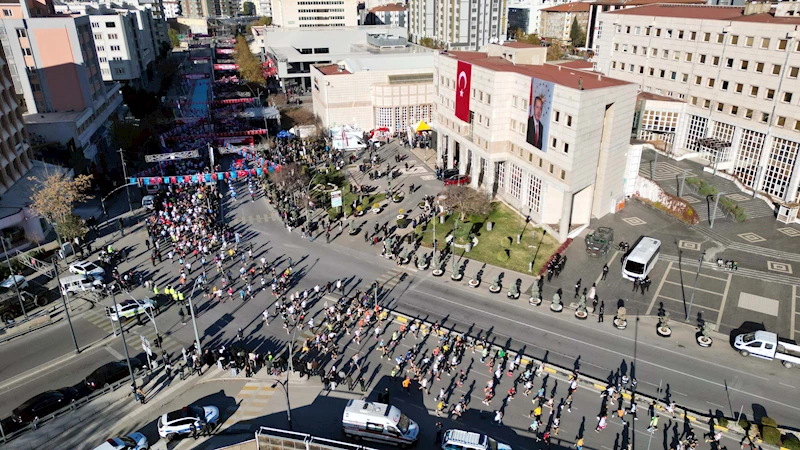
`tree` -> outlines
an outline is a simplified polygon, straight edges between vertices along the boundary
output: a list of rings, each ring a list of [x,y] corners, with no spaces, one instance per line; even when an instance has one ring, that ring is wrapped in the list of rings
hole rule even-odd
[[[518,28],[515,34],[517,42],[522,42],[533,45],[541,45],[541,41],[537,34],[527,34],[523,31]]]
[[[243,3],[243,12],[245,16],[250,16],[254,15],[255,11],[255,5],[253,2],[247,1]],[[249,35],[249,30],[248,33]]]
[[[170,42],[171,43],[173,48],[178,47],[180,44],[180,40],[178,31],[171,28],[169,29],[168,30],[168,34]]]
[[[86,225],[84,220],[75,214],[72,214],[63,220],[54,224],[55,232],[65,241],[71,241],[76,237],[83,238],[88,231],[88,227]]]
[[[253,54],[244,36],[237,36],[234,52],[234,60],[239,67],[238,72],[245,81],[259,85],[263,85],[266,81],[263,72],[260,59]]]
[[[254,21],[249,23],[246,27],[246,31],[248,35],[252,34],[252,27],[257,26],[271,26],[272,22],[272,17],[260,17]]]
[[[433,38],[427,37],[419,38],[418,45],[429,48],[434,49],[441,49],[442,45],[434,40]]]
[[[570,34],[570,38],[571,42],[574,47],[583,47],[585,44],[585,33],[578,23],[577,17],[574,17],[571,27]]]
[[[310,178],[301,165],[296,163],[290,163],[286,165],[283,165],[280,169],[270,173],[269,176],[273,183],[275,183],[281,190],[290,191],[305,190],[310,180]]]
[[[70,238],[61,234],[60,230],[70,234],[78,232],[80,228],[74,224],[73,209],[75,204],[84,201],[89,197],[87,193],[91,186],[92,175],[81,175],[71,178],[64,171],[56,174],[49,174],[44,178],[30,177],[37,185],[36,189],[31,198],[32,202],[31,209],[54,225],[59,237]]]
[[[468,186],[460,185],[449,186],[442,192],[446,197],[443,202],[446,207],[460,214],[460,220],[465,222],[467,215],[485,215],[491,213],[491,204],[486,195]]]
[[[564,58],[565,52],[559,41],[551,40],[549,45],[547,48],[547,58],[546,56],[547,61],[556,61],[560,60]]]

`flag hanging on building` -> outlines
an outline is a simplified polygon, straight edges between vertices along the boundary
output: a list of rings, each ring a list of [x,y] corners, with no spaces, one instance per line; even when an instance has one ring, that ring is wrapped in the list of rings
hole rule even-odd
[[[457,73],[455,99],[455,113],[456,117],[465,122],[469,122],[470,91],[471,79],[471,64],[462,61],[458,61],[457,68]]]

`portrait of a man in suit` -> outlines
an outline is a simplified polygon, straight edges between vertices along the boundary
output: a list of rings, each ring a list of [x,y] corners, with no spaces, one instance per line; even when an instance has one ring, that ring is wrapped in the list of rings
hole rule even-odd
[[[543,143],[544,127],[542,122],[543,106],[544,101],[540,96],[536,96],[533,101],[532,114],[529,116],[526,137],[526,141],[530,144],[540,149],[543,149]]]

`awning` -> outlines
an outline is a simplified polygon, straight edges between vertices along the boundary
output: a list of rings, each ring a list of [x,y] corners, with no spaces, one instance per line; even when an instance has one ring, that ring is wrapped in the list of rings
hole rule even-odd
[[[252,108],[247,108],[240,114],[244,117],[253,118],[259,118],[276,119],[280,117],[280,113],[277,108],[271,107],[250,107]]]
[[[427,131],[431,131],[431,130],[430,126],[426,124],[423,120],[419,120],[421,121],[414,127],[415,132]]]

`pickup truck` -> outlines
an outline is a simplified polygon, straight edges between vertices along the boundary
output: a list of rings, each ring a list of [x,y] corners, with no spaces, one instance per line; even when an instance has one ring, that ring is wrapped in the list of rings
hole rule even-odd
[[[734,346],[742,356],[754,356],[770,360],[779,360],[786,368],[790,368],[796,365],[800,365],[800,346],[794,343],[779,339],[776,333],[764,331],[756,331],[736,336],[734,342]]]

